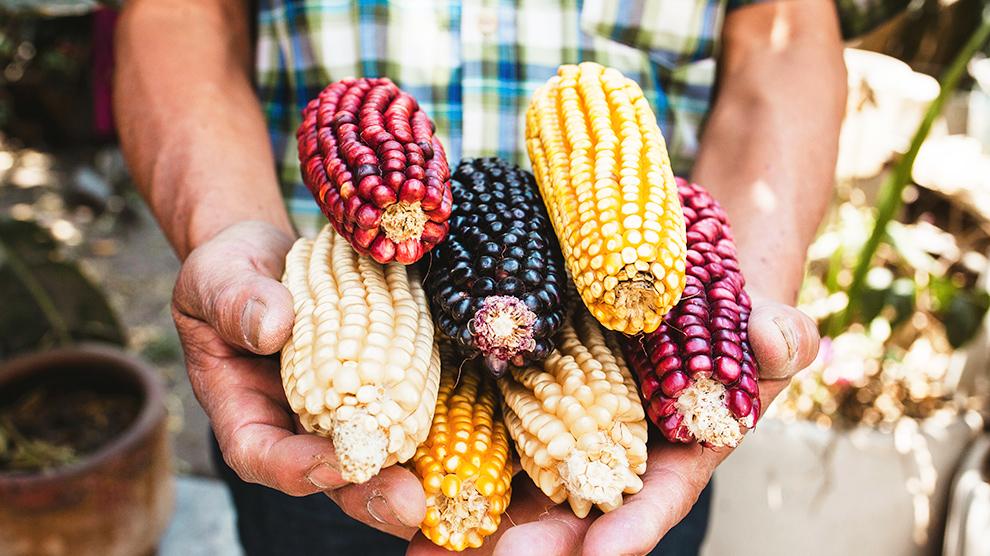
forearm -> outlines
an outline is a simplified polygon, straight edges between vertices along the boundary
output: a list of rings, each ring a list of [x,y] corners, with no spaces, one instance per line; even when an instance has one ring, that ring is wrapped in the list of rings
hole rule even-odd
[[[122,146],[136,183],[179,256],[184,258],[191,250],[231,224],[245,220],[262,220],[292,234],[292,229],[277,186],[272,153],[260,107],[250,79],[252,54],[247,3],[197,0],[133,0],[127,4],[119,23],[116,40],[115,110]]]
[[[845,105],[846,83],[840,36],[831,0],[792,0],[760,4],[734,11],[726,18],[723,53],[720,59],[718,96],[705,130],[693,178],[710,190],[730,214],[742,266],[752,289],[777,301],[793,304],[801,281],[806,248],[812,239],[831,196],[839,128]]]

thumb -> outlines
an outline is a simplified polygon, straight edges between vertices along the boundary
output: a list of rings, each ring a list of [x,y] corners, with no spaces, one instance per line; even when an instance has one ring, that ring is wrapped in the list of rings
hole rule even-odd
[[[173,296],[173,307],[178,313],[206,322],[227,342],[257,354],[267,355],[280,351],[290,335],[294,319],[293,302],[290,292],[275,278],[282,274],[285,255],[293,242],[289,236],[269,225],[257,223],[240,223],[228,228],[190,253],[180,271]]]
[[[813,320],[797,309],[780,303],[767,302],[756,304],[752,312],[748,327],[748,337],[754,352],[761,379],[767,380],[780,379],[786,380],[811,363],[817,354],[820,340],[817,328]]]

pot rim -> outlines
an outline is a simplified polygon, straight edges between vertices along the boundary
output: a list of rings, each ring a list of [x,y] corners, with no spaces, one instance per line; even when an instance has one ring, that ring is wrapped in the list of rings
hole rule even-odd
[[[31,352],[0,363],[0,384],[33,374],[50,372],[59,364],[74,360],[84,363],[107,363],[119,370],[131,374],[144,398],[138,414],[127,428],[97,450],[83,457],[77,462],[38,473],[14,473],[0,472],[0,485],[23,487],[35,487],[79,477],[99,467],[119,454],[135,448],[166,416],[164,401],[165,395],[164,387],[158,375],[145,361],[113,345],[94,342],[83,342],[72,346],[37,352]]]

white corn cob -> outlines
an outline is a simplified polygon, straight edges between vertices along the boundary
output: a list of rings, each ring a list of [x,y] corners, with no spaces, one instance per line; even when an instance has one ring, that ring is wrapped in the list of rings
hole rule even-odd
[[[430,430],[439,386],[440,361],[427,302],[415,269],[396,263],[382,265],[358,253],[328,225],[321,231],[315,240],[299,239],[287,255],[283,282],[293,295],[295,319],[292,335],[281,353],[283,385],[290,405],[307,431],[332,438],[344,480],[356,483],[365,482],[386,466],[410,459]]]
[[[503,412],[509,432],[516,444],[522,466],[539,488],[556,503],[568,501],[575,515],[584,518],[595,504],[605,513],[621,505],[623,493],[633,494],[644,486],[640,477],[646,470],[647,450],[647,424],[635,383],[617,345],[603,333],[596,321],[582,306],[562,326],[557,347],[545,361],[524,367],[511,367],[511,374],[498,381],[503,397]]]

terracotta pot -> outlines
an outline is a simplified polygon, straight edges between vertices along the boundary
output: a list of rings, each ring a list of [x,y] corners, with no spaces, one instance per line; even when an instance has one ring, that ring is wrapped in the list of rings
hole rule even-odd
[[[68,388],[84,373],[86,383],[112,391],[132,393],[141,399],[140,410],[131,425],[97,451],[72,464],[37,474],[0,474],[0,554],[7,556],[119,556],[136,556],[152,553],[169,520],[174,502],[174,490],[163,387],[155,373],[144,363],[114,348],[97,346],[79,347],[29,355],[0,364],[0,397],[17,385],[36,383],[52,385],[64,380]]]

